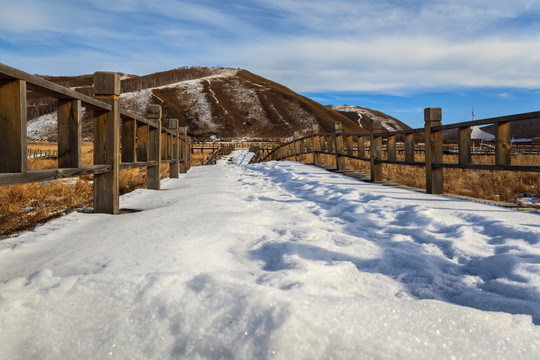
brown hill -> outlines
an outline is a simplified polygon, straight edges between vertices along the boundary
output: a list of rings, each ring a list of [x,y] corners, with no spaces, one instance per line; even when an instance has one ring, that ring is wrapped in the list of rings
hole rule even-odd
[[[389,130],[408,128],[405,124],[382,113],[370,109],[358,108],[356,118],[346,111],[337,111],[306,98],[279,84],[244,70],[221,68],[188,67],[142,76],[122,75],[122,85],[121,106],[144,117],[148,104],[158,104],[163,107],[165,127],[170,118],[180,119],[180,126],[188,126],[191,135],[199,138],[218,137],[224,139],[263,139],[274,140],[280,137],[290,137],[295,130],[303,134],[310,132],[313,124],[318,124],[322,132],[332,132],[334,122],[340,121],[345,132],[367,132],[371,119],[377,116],[383,118],[384,127]],[[29,101],[32,110],[28,117],[38,119],[29,122],[29,137],[38,140],[48,139],[53,141],[56,136],[54,128],[54,99],[34,95]],[[46,77],[51,81],[75,88],[76,90],[89,95],[93,94],[91,74],[75,77]],[[90,114],[85,112],[83,120],[83,137],[90,139],[92,126],[90,120]],[[48,126],[39,126],[44,119],[48,121]]]

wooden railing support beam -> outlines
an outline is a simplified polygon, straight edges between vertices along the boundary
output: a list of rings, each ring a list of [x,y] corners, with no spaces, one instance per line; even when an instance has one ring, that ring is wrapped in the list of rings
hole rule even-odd
[[[443,168],[434,168],[433,163],[443,163],[442,140],[442,130],[432,131],[432,126],[441,126],[442,116],[441,108],[427,108],[424,110],[425,128],[425,144],[426,178],[426,193],[433,194],[441,194],[444,192],[443,183]]]
[[[169,126],[175,133],[174,139],[172,141],[172,157],[175,161],[169,165],[169,178],[179,178],[180,161],[179,163],[180,156],[179,123],[178,119],[169,119]]]
[[[103,174],[98,174],[94,176],[94,213],[102,213],[115,214],[119,213],[119,181],[118,177],[119,173],[120,153],[120,113],[119,106],[120,84],[120,77],[118,74],[109,72],[96,72],[94,75],[94,90],[96,99],[109,104],[112,106],[111,111],[94,111],[94,165],[111,165],[111,171]]]
[[[312,127],[312,134],[313,154],[313,160],[315,165],[320,165],[321,161],[320,160],[320,155],[319,151],[321,150],[321,144],[319,134],[318,136],[319,130],[319,125],[317,124],[313,124]]]
[[[187,171],[187,155],[188,151],[187,144],[187,127],[180,127],[179,130],[181,136],[180,143],[180,159],[182,160],[180,163],[180,173],[186,173]]]
[[[387,144],[387,159],[391,161],[396,161],[397,157],[396,156],[396,136],[394,135],[392,135],[388,137]]]
[[[472,163],[471,142],[471,128],[468,126],[464,127],[460,127],[458,130],[458,141],[459,165],[467,165]]]
[[[405,161],[409,162],[413,162],[415,159],[415,148],[414,135],[412,132],[411,134],[407,134],[405,137],[405,141],[404,145],[405,149]]]
[[[344,143],[342,125],[340,122],[334,122],[334,141],[336,161],[336,168],[339,172],[339,170],[345,170],[345,158],[341,156],[344,151]]]
[[[383,180],[382,167],[382,163],[379,163],[376,161],[381,160],[382,150],[382,136],[377,134],[381,132],[382,128],[381,121],[378,119],[373,119],[370,130],[370,165],[371,171],[370,178],[372,182],[380,182]]]
[[[12,81],[0,82],[0,173],[23,173],[27,171],[27,110],[26,87],[26,82],[22,80],[14,80]]]
[[[58,118],[57,132],[58,136],[58,168],[79,168],[82,164],[81,160],[82,156],[81,144],[82,134],[81,117],[82,119],[81,100],[69,100],[59,99],[58,102],[57,114]]]
[[[511,122],[502,122],[500,123],[496,123],[496,147],[495,151],[496,165],[511,165]]]
[[[162,111],[160,105],[150,105],[148,109],[147,118],[156,122],[156,127],[150,125],[148,141],[149,149],[149,161],[155,161],[158,163],[154,166],[149,166],[147,169],[147,189],[160,190],[160,169],[162,156],[161,155],[161,125]]]

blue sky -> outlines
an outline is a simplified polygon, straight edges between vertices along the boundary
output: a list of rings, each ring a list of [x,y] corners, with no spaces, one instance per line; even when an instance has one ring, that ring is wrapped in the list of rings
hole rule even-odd
[[[142,75],[187,65],[222,66],[245,69],[283,84],[298,92],[324,104],[344,104],[364,106],[383,111],[415,127],[423,126],[423,107],[442,106],[444,123],[470,120],[473,105],[478,118],[540,110],[540,1],[532,0],[359,0],[252,0],[211,1],[207,0],[182,1],[170,0],[48,0],[0,0],[0,62],[33,73],[53,75],[77,75],[103,70]]]

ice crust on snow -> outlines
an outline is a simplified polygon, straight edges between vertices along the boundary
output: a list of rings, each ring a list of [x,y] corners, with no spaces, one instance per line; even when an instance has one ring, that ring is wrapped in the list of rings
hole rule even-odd
[[[219,161],[215,166],[195,167],[179,178],[162,181],[163,192],[140,189],[121,197],[121,207],[143,211],[116,216],[75,212],[20,236],[0,242],[0,359],[34,358],[229,359],[490,358],[537,359],[540,352],[540,216],[490,206],[360,182],[307,165],[291,162],[270,162],[248,166],[251,155],[245,149]]]

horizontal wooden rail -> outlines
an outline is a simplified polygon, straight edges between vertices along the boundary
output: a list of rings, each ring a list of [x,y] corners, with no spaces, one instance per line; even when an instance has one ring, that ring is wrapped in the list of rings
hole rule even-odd
[[[20,184],[36,182],[48,181],[57,179],[68,178],[81,175],[91,175],[102,174],[110,172],[111,168],[109,165],[92,165],[88,166],[84,166],[77,168],[50,169],[29,171],[25,173],[10,173],[8,174],[4,173],[0,174],[0,186]]]
[[[111,105],[90,97],[68,88],[56,84],[37,76],[29,74],[1,63],[0,64],[0,80],[20,80],[25,81],[28,89],[49,96],[59,99],[72,100],[80,100],[83,106],[98,110],[111,111],[112,109]]]
[[[379,120],[373,121],[369,134],[363,133],[345,133],[341,131],[341,124],[336,123],[333,133],[321,133],[317,125],[313,125],[312,134],[300,137],[296,132],[292,139],[281,139],[279,144],[270,149],[258,149],[259,153],[254,158],[254,162],[262,161],[294,159],[298,161],[302,155],[312,154],[314,164],[322,164],[321,153],[335,158],[334,166],[338,171],[345,170],[345,158],[370,162],[370,177],[373,182],[383,181],[382,164],[392,164],[426,168],[426,192],[438,194],[443,193],[443,168],[450,168],[499,171],[532,172],[540,172],[540,165],[511,165],[512,144],[510,137],[510,126],[512,122],[523,120],[540,121],[540,111],[478,120],[446,125],[441,124],[442,112],[440,108],[427,108],[424,115],[426,127],[416,129],[393,131],[383,131]],[[471,156],[478,151],[473,150],[470,126],[495,124],[496,134],[492,152],[495,156],[495,164],[472,164]],[[458,155],[459,163],[443,163],[443,153],[451,151],[443,147],[442,130],[458,129],[458,150],[452,152]],[[415,155],[418,151],[425,154],[425,161],[415,161]],[[404,160],[397,160],[397,153],[404,153]],[[418,142],[419,134],[422,134],[422,142]],[[404,143],[398,143],[397,139],[402,139]]]
[[[120,108],[120,77],[117,73],[99,72],[94,73],[94,88],[95,98],[87,96],[68,88],[53,83],[37,76],[0,64],[0,155],[0,185],[10,185],[51,180],[81,175],[94,175],[94,212],[115,214],[119,212],[119,171],[125,169],[146,168],[147,189],[160,189],[160,165],[169,165],[169,177],[178,178],[180,173],[185,173],[191,166],[190,148],[191,140],[187,134],[187,128],[179,128],[178,119],[169,119],[169,129],[162,127],[162,111],[160,105],[150,105],[146,118]],[[28,149],[26,138],[27,120],[26,112],[27,101],[27,90],[54,97],[58,100],[57,114],[58,118],[58,168],[34,171],[28,171],[28,155],[34,153]],[[93,165],[82,167],[81,136],[81,122],[82,116],[81,105],[97,110],[93,112],[94,136]]]

